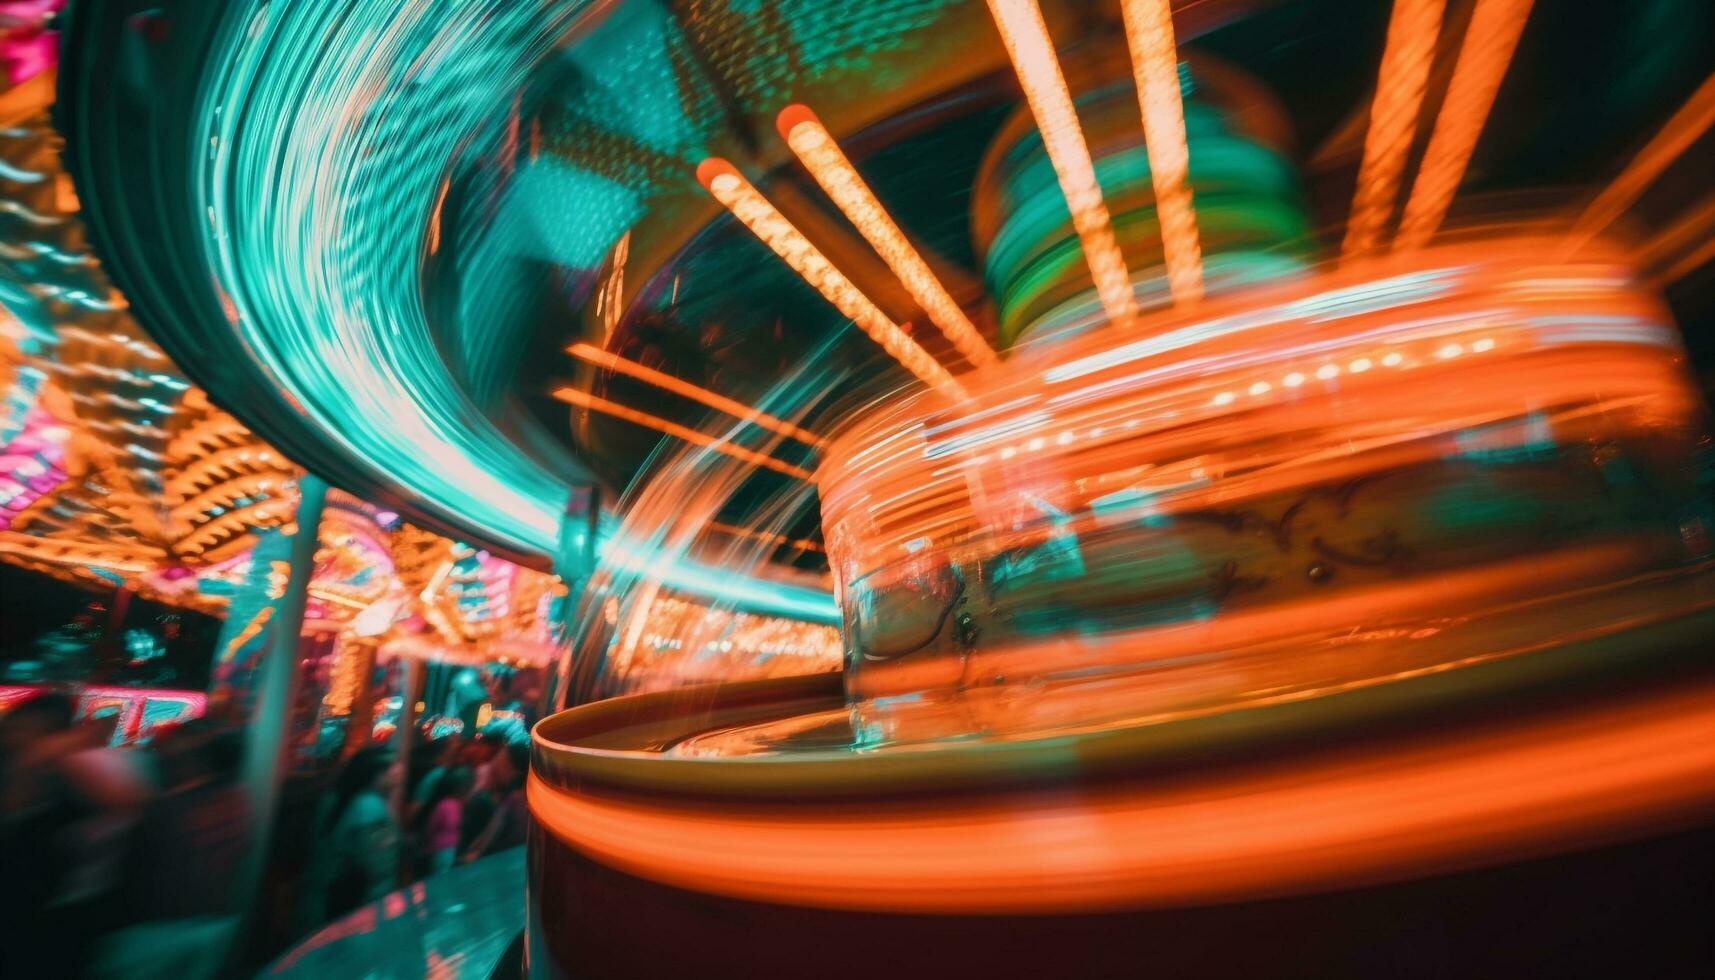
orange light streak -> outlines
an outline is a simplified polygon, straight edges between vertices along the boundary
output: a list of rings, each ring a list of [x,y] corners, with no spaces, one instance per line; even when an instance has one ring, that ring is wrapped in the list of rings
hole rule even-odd
[[[1103,308],[1112,322],[1129,325],[1139,312],[1125,260],[1115,238],[1110,218],[1068,87],[1041,12],[1036,0],[988,0],[990,10],[1044,141],[1044,145],[1064,195]]]
[[[1638,264],[1648,267],[1659,267],[1673,257],[1689,249],[1695,251],[1700,243],[1707,244],[1715,240],[1715,192],[1708,193],[1696,204],[1684,209],[1670,225],[1656,234],[1638,250]]]
[[[329,590],[317,588],[312,588],[307,591],[312,597],[349,608],[359,610],[368,609],[369,603],[351,599]]]
[[[791,423],[729,398],[586,343],[581,342],[567,347],[568,353],[609,370],[649,383],[729,415],[817,448],[822,448],[827,444],[820,437]]]
[[[736,536],[778,544],[786,544],[806,551],[823,552],[824,548],[814,540],[794,538],[783,535],[764,532],[738,526],[719,521],[710,521],[708,525],[711,529]]]
[[[915,248],[910,243],[813,111],[799,103],[784,108],[776,119],[779,132],[802,163],[952,344],[974,367],[988,367],[999,363],[999,358]]]
[[[812,477],[808,471],[667,420],[570,387],[561,387],[553,393],[556,398],[582,408],[598,411],[651,428],[703,448],[711,450],[800,479],[808,480]]]
[[[1445,0],[1396,0],[1392,11],[1351,212],[1342,253],[1349,258],[1374,252],[1382,243],[1386,225],[1393,213],[1408,153],[1413,140],[1445,6]]]
[[[1586,208],[1569,234],[1568,249],[1579,248],[1617,219],[1642,193],[1646,187],[1715,122],[1715,74],[1711,74],[1697,89],[1682,108],[1674,114],[1651,141],[1643,147],[1627,166]]]
[[[1377,259],[1392,276],[1378,279],[1376,269],[1341,269],[1261,296],[1214,297],[1195,308],[1152,312],[1138,330],[1185,341],[1171,346],[1095,332],[1061,345],[1054,368],[1010,360],[973,388],[964,412],[953,424],[924,425],[925,411],[903,399],[857,423],[831,447],[817,473],[829,550],[849,563],[849,581],[872,574],[920,549],[975,547],[977,529],[1000,536],[1014,534],[1014,512],[1035,507],[1007,488],[1015,468],[1036,475],[1022,484],[1066,514],[1092,514],[1097,500],[1128,489],[1144,495],[1155,514],[1178,513],[1358,478],[1387,458],[1389,467],[1428,464],[1445,456],[1464,430],[1527,415],[1533,402],[1563,406],[1546,417],[1559,438],[1594,425],[1652,425],[1651,418],[1688,422],[1696,401],[1678,378],[1678,358],[1658,302],[1612,271],[1611,256],[1559,268],[1542,265],[1559,236],[1534,236],[1479,245],[1466,243]],[[1556,336],[1553,324],[1598,309],[1618,319],[1614,330]],[[1355,415],[1338,431],[1326,425],[1330,396]],[[1607,421],[1577,420],[1572,409],[1600,404]],[[1088,515],[1071,526],[1100,528],[1106,519]],[[1457,392],[1431,378],[1458,377]],[[1608,376],[1604,387],[1592,386],[1590,371]],[[1435,392],[1433,413],[1423,405],[1424,391]],[[1556,351],[1539,363],[1528,351]]]
[[[98,568],[120,573],[143,573],[153,570],[154,566],[144,562],[107,557],[95,546],[81,542],[39,539],[26,539],[15,543],[11,541],[0,541],[0,554],[16,555],[27,559],[59,564]],[[80,549],[93,553],[83,556],[73,553]]]
[[[1715,238],[1710,238],[1697,248],[1683,256],[1665,269],[1654,281],[1658,288],[1676,282],[1696,269],[1715,258]]]
[[[1427,244],[1441,224],[1462,179],[1532,7],[1532,0],[1478,0],[1465,34],[1453,74],[1402,218],[1394,248],[1413,249]]]
[[[740,221],[838,309],[921,381],[962,400],[964,391],[940,363],[888,317],[748,181],[726,160],[712,156],[699,164],[696,175],[705,188]]]
[[[1188,149],[1177,65],[1178,58],[1169,0],[1126,0],[1122,9],[1142,119],[1171,294],[1176,303],[1193,303],[1203,298],[1202,257],[1188,170]]]
[[[893,912],[1033,912],[1226,900],[1288,894],[1341,882],[1380,880],[1528,856],[1620,837],[1647,821],[1670,824],[1705,816],[1715,804],[1715,699],[1704,684],[1695,689],[1476,732],[1430,735],[1404,747],[1359,747],[1277,772],[1246,770],[1160,785],[1144,783],[1076,793],[937,800],[933,806],[891,803],[777,807],[670,804],[557,790],[533,773],[527,785],[528,806],[546,831],[615,869],[685,888],[761,901]]]

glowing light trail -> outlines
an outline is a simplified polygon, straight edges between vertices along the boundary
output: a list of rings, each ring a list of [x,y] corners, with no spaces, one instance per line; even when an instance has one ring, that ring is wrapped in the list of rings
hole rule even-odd
[[[793,424],[731,399],[586,343],[577,343],[567,348],[568,353],[604,368],[662,388],[744,421],[749,422],[817,448],[825,447],[825,440]]]
[[[107,557],[94,546],[75,541],[35,539],[17,535],[11,540],[0,540],[0,554],[11,554],[34,560],[104,569],[113,572],[138,574],[152,570],[154,566],[153,562],[137,561],[126,561],[116,557]]]
[[[1715,242],[1715,200],[1715,191],[1703,197],[1698,203],[1687,208],[1667,227],[1659,232],[1640,248],[1638,255],[1639,263],[1647,267],[1658,267],[1689,248],[1695,251],[1700,243],[1707,245]]]
[[[1188,149],[1177,65],[1178,58],[1169,0],[1126,0],[1122,9],[1137,90],[1171,294],[1177,304],[1199,301],[1203,296],[1202,256],[1188,173]]]
[[[1376,93],[1373,101],[1352,208],[1342,253],[1349,258],[1366,254],[1381,247],[1385,227],[1394,209],[1408,153],[1415,132],[1445,5],[1444,0],[1396,0],[1391,14]]]
[[[349,608],[359,610],[367,609],[370,604],[348,598],[326,589],[312,588],[308,592],[312,597]]]
[[[657,577],[660,583],[673,589],[732,602],[741,608],[828,624],[841,623],[841,612],[832,595],[823,590],[734,573],[733,569],[710,567],[682,557],[664,562],[660,549],[652,544],[631,539],[622,528],[621,521],[610,514],[603,517],[598,539],[598,549],[603,569]]]
[[[1700,246],[1679,259],[1665,269],[1654,281],[1657,288],[1673,283],[1715,258],[1715,237],[1704,241]]]
[[[545,465],[480,411],[446,364],[425,315],[420,274],[428,227],[448,165],[465,141],[510,101],[578,12],[571,5],[427,5],[361,0],[340,5],[229,5],[243,28],[222,32],[207,55],[208,74],[191,111],[197,143],[209,148],[190,169],[218,297],[244,352],[309,428],[361,473],[491,544],[538,556],[558,535],[567,487],[560,468]]]
[[[1402,218],[1395,248],[1409,249],[1422,247],[1431,239],[1444,218],[1464,174],[1532,6],[1532,0],[1479,0],[1463,39],[1457,63]]]
[[[813,111],[796,103],[782,110],[777,119],[779,132],[812,176],[875,250],[915,300],[965,359],[978,368],[999,364],[999,358],[915,248],[910,243]]]
[[[926,383],[962,400],[964,392],[942,365],[887,316],[841,272],[749,182],[726,160],[713,156],[698,166],[697,178],[717,200],[821,294],[911,372]]]
[[[1132,784],[1092,791],[1073,800],[1037,795],[1029,808],[976,795],[918,805],[845,803],[806,812],[804,805],[672,805],[634,795],[557,788],[534,771],[527,784],[528,806],[545,831],[576,849],[623,871],[679,887],[761,901],[888,912],[1038,912],[1229,900],[1399,873],[1401,869],[1446,869],[1514,855],[1522,845],[1567,847],[1620,830],[1644,814],[1702,813],[1715,804],[1715,745],[1705,736],[1715,717],[1706,685],[1692,693],[1623,701],[1586,714],[1558,713],[1535,725],[1517,723],[1487,731],[1442,733],[1402,746],[1361,746],[1343,757],[1328,753],[1280,773],[1218,773],[1173,785]],[[563,728],[536,729],[535,746],[575,774],[598,752],[551,741]],[[1044,860],[1041,841],[1068,842]]]
[[[1589,205],[1578,219],[1569,237],[1569,248],[1576,249],[1598,234],[1621,215],[1642,193],[1646,187],[1715,122],[1715,74],[1711,74],[1698,88],[1679,111],[1674,114],[1651,141],[1645,145],[1621,173]]]
[[[1069,91],[1037,0],[989,0],[989,7],[1039,129],[1066,202],[1105,313],[1115,323],[1128,324],[1139,314],[1128,271],[1119,247]]]
[[[707,525],[711,529],[735,536],[795,547],[799,549],[821,553],[825,551],[822,545],[810,539],[793,538],[783,535],[749,529],[712,519]]]
[[[556,398],[582,408],[598,411],[651,428],[693,444],[711,450],[800,479],[810,480],[811,474],[805,470],[661,418],[570,387],[563,387],[553,392]]]

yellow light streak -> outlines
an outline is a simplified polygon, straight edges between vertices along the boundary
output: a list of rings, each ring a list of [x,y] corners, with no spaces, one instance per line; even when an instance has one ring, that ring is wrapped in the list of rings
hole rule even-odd
[[[1124,257],[1118,245],[1070,93],[1037,0],[988,0],[989,8],[1044,141],[1045,148],[1060,185],[1104,310],[1112,322],[1128,325],[1137,317],[1138,309]]]
[[[325,589],[312,588],[308,590],[308,594],[318,599],[357,610],[367,609],[369,604],[361,601],[351,599]]]
[[[1136,84],[1171,294],[1177,304],[1193,303],[1201,299],[1204,291],[1200,242],[1189,178],[1187,141],[1177,65],[1177,50],[1169,0],[1125,0],[1122,10]]]
[[[432,603],[435,595],[450,573],[453,567],[453,561],[442,561],[438,567],[425,588],[418,596],[419,600],[425,603]]]
[[[965,392],[942,365],[884,313],[843,274],[728,161],[713,156],[700,163],[696,175],[705,188],[739,220],[824,297],[920,380],[962,401]]]
[[[670,421],[570,387],[561,387],[553,393],[556,398],[579,407],[597,411],[651,428],[693,444],[711,450],[800,479],[808,480],[812,477],[809,472],[773,458],[713,437]]]
[[[1444,0],[1395,0],[1390,18],[1376,92],[1372,106],[1352,208],[1343,245],[1343,254],[1349,258],[1368,254],[1382,246],[1386,226],[1394,210],[1408,153],[1415,134],[1445,5]]]
[[[800,161],[891,270],[914,299],[966,360],[978,368],[999,364],[999,358],[915,248],[911,244],[813,111],[799,103],[784,108],[777,118],[777,128]]]
[[[1452,77],[1411,192],[1394,246],[1398,249],[1415,249],[1426,245],[1443,221],[1465,172],[1532,6],[1532,0],[1479,0],[1466,30]]]
[[[825,447],[825,441],[813,433],[747,405],[586,343],[577,343],[568,347],[566,351],[574,356],[607,369],[662,388],[744,421],[749,422],[817,448]]]

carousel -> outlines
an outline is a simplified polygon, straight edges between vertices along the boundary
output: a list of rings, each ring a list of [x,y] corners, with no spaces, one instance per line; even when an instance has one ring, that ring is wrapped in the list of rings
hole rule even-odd
[[[84,689],[126,711],[119,738],[208,711],[247,726],[255,797],[267,808],[292,767],[456,732],[530,741],[528,855],[456,872],[321,933],[274,964],[277,975],[368,969],[537,977],[1280,975],[1690,974],[1709,956],[1697,883],[1715,870],[1715,455],[1707,404],[1715,379],[1714,13],[1693,0],[1569,8],[1526,0],[1023,0],[201,3],[80,0],[17,16],[0,169],[0,300],[6,311],[0,414],[0,560],[104,596],[111,632],[131,599],[216,620],[207,683],[193,689]]]

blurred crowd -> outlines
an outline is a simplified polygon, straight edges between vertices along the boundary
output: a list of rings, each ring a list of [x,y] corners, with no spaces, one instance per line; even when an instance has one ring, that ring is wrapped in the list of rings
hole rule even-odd
[[[76,720],[74,697],[45,692],[0,716],[0,864],[5,867],[3,928],[7,976],[149,976],[173,974],[188,978],[218,975],[238,921],[231,897],[252,822],[246,795],[236,781],[243,746],[239,736],[202,719],[168,730],[146,747],[114,747],[115,715]]]
[[[244,957],[241,941],[247,909],[266,919],[268,905],[289,911],[291,938],[300,938],[329,921],[410,882],[524,842],[527,746],[502,740],[448,738],[419,745],[409,773],[388,745],[368,745],[349,755],[331,776],[312,783],[313,816],[279,823],[269,848],[257,847],[251,798],[242,781],[243,733],[206,717],[160,731],[147,746],[114,745],[115,716],[78,718],[75,698],[50,691],[0,713],[0,858],[5,887],[0,889],[0,973],[8,977],[164,977],[187,980],[231,974]],[[264,868],[265,860],[294,866]]]
[[[358,750],[345,762],[330,791],[322,794],[311,822],[312,839],[299,885],[295,920],[296,932],[306,932],[408,882],[450,869],[453,865],[525,843],[526,815],[523,791],[529,753],[526,744],[481,739],[468,741],[452,736],[424,745],[414,756],[424,762],[405,773],[389,747],[371,746]]]

